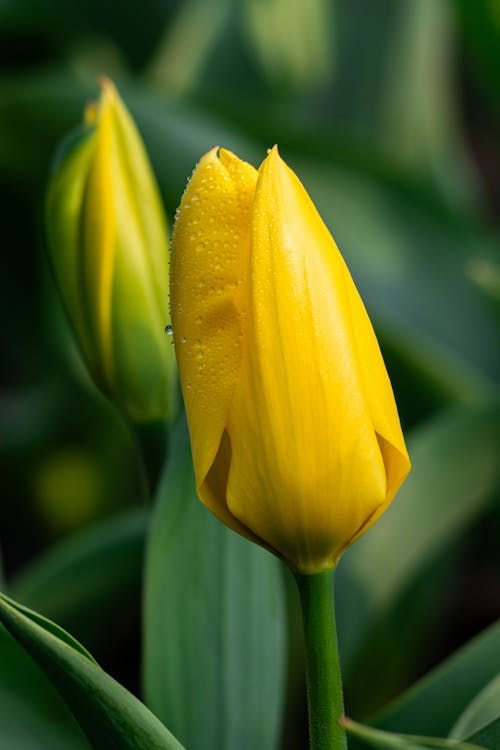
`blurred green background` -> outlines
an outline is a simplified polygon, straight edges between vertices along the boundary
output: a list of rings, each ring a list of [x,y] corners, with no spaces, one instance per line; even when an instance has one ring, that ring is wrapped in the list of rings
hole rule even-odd
[[[141,564],[146,512],[141,506],[140,473],[133,442],[124,424],[89,382],[71,338],[44,256],[43,219],[44,188],[57,144],[80,122],[85,102],[98,96],[97,76],[106,74],[114,80],[145,140],[171,220],[187,178],[202,153],[218,143],[257,165],[274,142],[308,189],[346,258],[376,327],[395,390],[403,425],[424,468],[415,467],[421,492],[405,539],[420,535],[426,568],[412,569],[411,549],[390,539],[380,552],[383,566],[376,594],[393,602],[369,632],[358,636],[355,599],[363,596],[353,583],[364,553],[345,561],[338,588],[340,635],[347,677],[347,704],[353,714],[365,715],[499,616],[499,397],[500,357],[500,10],[496,0],[148,0],[141,3],[86,0],[2,0],[0,7],[0,218],[1,222],[0,467],[1,474],[0,543],[4,576],[16,590],[82,638],[113,675],[137,691]],[[98,520],[119,518],[116,536],[130,544],[119,571],[95,571],[104,608],[83,626],[79,611],[95,589],[76,571],[59,597],[51,584],[49,556],[46,591],[36,599],[31,564]],[[384,575],[401,569],[406,584],[387,596]],[[436,523],[433,497],[446,469],[445,504]],[[303,731],[304,717],[297,711],[284,746]],[[358,685],[367,681],[379,685],[377,696]],[[387,656],[396,637],[401,649]]]

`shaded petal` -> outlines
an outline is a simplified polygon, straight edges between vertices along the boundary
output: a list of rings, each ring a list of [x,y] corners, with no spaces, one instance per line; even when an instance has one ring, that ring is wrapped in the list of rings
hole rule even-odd
[[[228,512],[224,501],[230,451],[225,434],[228,410],[240,364],[241,348],[241,333],[238,309],[238,289],[242,264],[247,262],[250,246],[252,202],[258,174],[255,169],[229,152],[215,148],[202,157],[183,196],[174,230],[171,261],[171,311],[177,359],[189,426],[198,493],[203,502],[222,520],[240,533],[251,536]]]
[[[46,224],[48,239],[47,246],[52,268],[69,319],[92,371],[97,372],[98,364],[95,351],[93,330],[86,300],[87,292],[82,279],[81,214],[94,147],[95,129],[86,127],[70,145],[58,163],[48,186],[46,205]]]

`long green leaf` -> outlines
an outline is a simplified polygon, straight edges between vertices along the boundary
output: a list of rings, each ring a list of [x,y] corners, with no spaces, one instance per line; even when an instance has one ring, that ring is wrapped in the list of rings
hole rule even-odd
[[[400,734],[394,734],[378,730],[359,724],[348,719],[343,719],[343,724],[349,736],[349,746],[350,750],[364,749],[369,750],[467,750],[481,750],[480,746],[468,743],[434,737]]]
[[[48,624],[43,618],[0,595],[0,620],[48,676],[64,698],[80,725],[96,750],[182,750],[181,746],[155,716],[131,694],[102,670],[85,652],[84,647],[74,648],[74,640],[53,623]]]
[[[189,750],[270,750],[276,747],[279,737],[284,681],[285,622],[284,601],[280,564],[271,555],[235,534],[214,518],[196,497],[186,426],[182,422],[176,432],[173,450],[164,481],[159,490],[147,556],[145,624],[145,696],[150,709],[168,724]]]
[[[448,734],[452,725],[482,687],[496,675],[500,661],[500,621],[475,638],[372,718],[371,724],[379,728],[399,732],[405,731],[441,735]]]
[[[5,628],[0,625],[0,747],[6,750],[41,750],[45,748],[52,750],[89,750],[90,746],[62,699],[44,674]]]

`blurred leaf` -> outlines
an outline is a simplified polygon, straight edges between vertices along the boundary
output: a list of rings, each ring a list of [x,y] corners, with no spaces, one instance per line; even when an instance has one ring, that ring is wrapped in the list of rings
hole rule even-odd
[[[227,22],[231,7],[231,0],[185,0],[178,6],[178,11],[172,22],[165,30],[161,41],[150,65],[147,74],[152,83],[160,88],[182,94],[190,92],[198,82],[199,77],[207,59]]]
[[[241,22],[258,61],[277,94],[282,96],[284,91],[317,90],[330,79],[332,70],[332,30],[331,15],[333,3],[323,0],[310,0],[306,5],[300,0],[271,0],[265,3],[255,0],[246,0],[242,5],[242,17]]]
[[[497,674],[500,661],[500,621],[469,642],[440,665],[410,688],[371,719],[370,723],[381,729],[399,732],[406,731],[437,735],[448,734],[453,723],[471,701],[481,688]]]
[[[123,610],[133,591],[139,591],[142,578],[142,568],[146,530],[149,518],[147,509],[133,509],[114,516],[68,538],[50,550],[20,573],[10,584],[10,592],[14,598],[33,609],[58,622],[87,641],[102,639],[103,631],[108,635],[110,626]]]
[[[477,743],[496,750],[500,745],[500,675],[498,674],[487,684],[460,715],[449,734],[450,738],[462,740],[474,737]],[[497,668],[500,663],[500,648],[495,656]],[[488,745],[483,741],[479,742],[478,737],[488,737]]]
[[[424,737],[413,735],[397,735],[370,728],[354,722],[346,718],[342,722],[349,736],[349,750],[358,750],[358,748],[378,750],[429,750],[444,750],[448,748],[456,750],[482,750],[477,745],[438,738]],[[355,743],[351,743],[354,737]]]
[[[122,750],[149,750],[153,747],[159,750],[183,750],[179,743],[145,706],[101,669],[90,657],[85,655],[85,650],[55,624],[45,620],[35,613],[0,595],[0,619],[4,625],[46,673],[62,695],[96,750]]]
[[[500,482],[500,466],[498,462],[498,447],[500,440],[500,404],[493,402],[482,406],[452,409],[440,415],[415,433],[408,444],[413,469],[393,504],[376,525],[346,555],[340,567],[337,582],[339,634],[346,683],[358,710],[373,711],[377,706],[369,703],[374,694],[381,702],[406,675],[405,669],[418,658],[416,634],[411,634],[415,643],[405,642],[404,636],[410,634],[412,621],[420,623],[423,614],[427,624],[439,611],[439,601],[425,599],[419,590],[422,575],[433,584],[436,573],[436,562],[457,543],[475,520],[485,513],[497,495]],[[377,683],[377,692],[370,687]]]
[[[29,41],[41,54],[47,47],[54,57],[54,52],[71,57],[82,45],[116,46],[120,54],[132,67],[140,67],[146,63],[176,3],[153,0],[144,0],[139,14],[136,5],[132,0],[124,0],[119,7],[121,12],[117,14],[113,4],[102,3],[97,0],[73,0],[70,5],[61,0],[3,0],[0,6],[0,32],[4,34],[6,39],[12,38],[20,45]]]
[[[0,628],[0,747],[18,750],[40,750],[45,747],[54,750],[83,750],[91,747],[62,700],[45,676],[25,652],[3,627]]]
[[[283,699],[285,660],[285,603],[280,563],[268,553],[238,536],[213,517],[197,498],[186,426],[182,421],[176,431],[172,454],[157,499],[147,556],[145,626],[145,691],[147,702],[158,717],[168,721],[174,732],[190,750],[270,750],[276,747],[279,739]]]
[[[500,12],[497,0],[482,0],[482,2],[471,3],[467,0],[453,0],[460,21],[461,31],[469,52],[471,53],[477,69],[480,73],[479,77],[484,89],[490,100],[500,109]]]
[[[304,125],[301,147],[310,150],[321,132],[334,133],[366,149],[379,152],[436,187],[449,200],[474,207],[478,199],[475,175],[463,143],[461,107],[456,79],[456,46],[453,13],[447,1],[423,0],[381,0],[370,4],[362,0],[315,2],[305,6],[280,0],[264,3],[254,0],[240,4],[241,19],[228,28],[227,37],[207,66],[196,97],[214,112],[222,111],[234,122],[273,145],[279,133],[279,143],[284,146],[285,133]],[[262,65],[274,87],[272,97],[267,86],[254,73]],[[184,44],[189,45],[189,36],[186,32]],[[302,97],[297,95],[302,81]],[[230,44],[236,36],[239,43]]]
[[[397,26],[386,51],[386,60],[383,70],[383,79],[377,90],[372,93],[374,107],[380,110],[378,125],[379,138],[387,143],[388,150],[393,154],[397,154],[417,172],[428,173],[452,199],[468,203],[475,202],[477,197],[476,177],[465,149],[459,88],[456,83],[457,48],[453,12],[448,2],[432,0],[411,0],[402,4],[395,0],[391,1],[391,14],[396,17]],[[381,15],[378,22],[383,24],[386,19]],[[380,43],[385,47],[385,39],[381,36]]]
[[[493,307],[498,316],[500,313],[500,261],[499,257],[494,258],[479,258],[472,259],[467,269],[469,276],[478,286],[489,301]]]
[[[466,738],[467,741],[480,745],[481,747],[488,748],[491,750],[497,750],[500,746],[500,716],[498,712],[498,701],[496,718],[486,725],[482,727]]]

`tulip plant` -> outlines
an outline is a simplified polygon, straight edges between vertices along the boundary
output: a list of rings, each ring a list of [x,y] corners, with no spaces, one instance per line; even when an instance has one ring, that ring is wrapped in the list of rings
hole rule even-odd
[[[342,552],[374,523],[391,501],[410,466],[387,373],[368,316],[339,251],[299,180],[280,158],[275,146],[257,171],[227,151],[214,149],[202,158],[183,196],[172,240],[171,305],[177,359],[190,432],[198,496],[230,528],[273,552],[295,571],[302,600],[306,640],[311,746],[315,750],[340,750],[346,746],[340,723],[343,706],[333,614],[333,571]]]
[[[176,216],[169,263],[167,224],[155,178],[136,127],[111,82],[103,79],[101,100],[87,109],[83,128],[66,144],[55,165],[47,192],[47,246],[54,277],[87,370],[133,431],[148,474],[152,519],[148,524],[144,587],[144,703],[100,668],[89,651],[59,625],[4,594],[0,599],[0,620],[61,694],[74,718],[64,715],[61,747],[144,750],[278,750],[284,713],[285,632],[292,642],[298,614],[297,593],[302,612],[310,750],[454,748],[458,750],[500,749],[500,719],[481,722],[475,707],[486,701],[460,689],[460,676],[484,646],[483,641],[431,679],[362,724],[347,718],[336,628],[333,579],[342,555],[382,517],[409,473],[410,463],[391,385],[370,319],[344,260],[303,185],[273,146],[257,170],[226,149],[214,148],[202,156],[187,185]],[[419,701],[432,709],[436,737],[413,734],[404,717],[418,712]],[[488,664],[481,685],[491,703],[499,699],[497,666]],[[388,536],[370,559],[373,566],[392,546]],[[177,396],[175,359],[186,416]],[[455,724],[448,738],[443,726]]]

